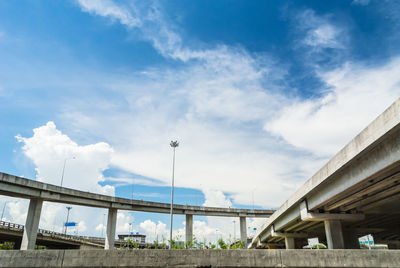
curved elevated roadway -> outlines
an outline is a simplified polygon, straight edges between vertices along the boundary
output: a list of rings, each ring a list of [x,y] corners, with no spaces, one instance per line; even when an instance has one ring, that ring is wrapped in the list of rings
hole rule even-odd
[[[0,172],[0,194],[14,197],[30,199],[30,203],[21,246],[21,249],[29,249],[34,248],[41,210],[43,201],[62,203],[101,208],[107,208],[109,211],[108,215],[106,243],[105,248],[112,248],[114,245],[116,221],[117,210],[141,211],[145,212],[162,213],[170,213],[170,204],[166,203],[144,201],[115,197],[82,191],[58,186],[44,183]],[[186,241],[191,240],[193,231],[193,215],[214,216],[239,217],[240,221],[241,238],[244,242],[247,238],[246,229],[246,217],[259,217],[268,218],[275,210],[245,209],[209,207],[182,205],[174,204],[173,209],[174,214],[186,214]]]
[[[305,244],[307,238],[318,237],[320,241],[326,242],[329,248],[359,248],[358,237],[368,234],[373,234],[375,242],[387,243],[389,247],[396,248],[400,245],[400,98],[385,111],[340,151],[324,166],[302,186],[271,216],[253,239],[251,247],[255,248],[283,246],[287,248],[299,248]]]

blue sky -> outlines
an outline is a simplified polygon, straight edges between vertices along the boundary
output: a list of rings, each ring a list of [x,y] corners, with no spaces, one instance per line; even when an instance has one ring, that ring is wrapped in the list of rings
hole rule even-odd
[[[177,139],[182,143],[177,152],[176,201],[181,204],[267,208],[278,208],[298,187],[370,122],[400,96],[400,41],[399,28],[400,2],[367,0],[331,1],[101,1],[0,1],[0,8],[0,165],[0,171],[59,185],[63,160],[68,158],[64,186],[125,197],[133,197],[139,199],[166,202],[170,201],[171,157],[170,140]],[[142,213],[122,213],[119,217],[119,232],[127,231],[128,223],[134,221],[134,228],[151,236],[152,228],[162,233],[168,228],[168,216]],[[232,219],[215,219],[198,217],[194,232],[211,240],[216,237],[216,229],[225,230],[221,235],[229,236],[233,231]],[[101,231],[102,213],[76,207],[73,216],[82,223],[80,231],[98,235]],[[59,228],[66,208],[50,204],[41,222],[43,228]],[[12,199],[9,203],[6,218],[23,224],[26,202]],[[177,217],[174,225],[177,236],[183,229],[183,217]],[[249,226],[258,226],[263,220],[249,220]]]

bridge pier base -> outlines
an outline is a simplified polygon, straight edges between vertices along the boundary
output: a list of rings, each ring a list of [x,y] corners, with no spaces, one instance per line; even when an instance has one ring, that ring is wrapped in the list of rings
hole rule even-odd
[[[247,236],[246,221],[246,217],[242,216],[240,218],[240,237],[241,241],[245,242],[245,246],[246,246],[247,240]]]
[[[29,205],[28,212],[25,225],[24,227],[23,236],[20,249],[23,250],[31,250],[35,249],[37,235],[43,201],[42,199],[30,199]]]
[[[325,231],[328,247],[330,249],[344,249],[344,242],[342,229],[341,222],[340,220],[325,220],[324,223],[325,227]]]
[[[193,239],[193,215],[191,214],[186,214],[186,218],[185,233],[186,243],[188,246],[190,242],[191,243]]]
[[[105,247],[104,248],[105,250],[112,249],[114,248],[115,236],[116,229],[117,215],[117,209],[113,208],[109,208],[108,213],[108,217],[106,231]]]

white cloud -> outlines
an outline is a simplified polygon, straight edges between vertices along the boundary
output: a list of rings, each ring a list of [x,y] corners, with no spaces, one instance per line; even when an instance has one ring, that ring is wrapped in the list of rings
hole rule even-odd
[[[141,233],[145,233],[147,242],[159,241],[160,242],[166,242],[169,238],[169,232],[166,227],[166,224],[160,221],[156,223],[148,219],[141,223],[139,225]]]
[[[315,50],[319,51],[317,50],[328,48],[341,49],[345,47],[347,37],[346,33],[343,28],[338,26],[334,24],[329,16],[318,16],[314,10],[308,9],[296,15],[296,29],[303,33],[304,31],[305,36],[302,42],[306,45],[311,47]]]
[[[102,172],[108,168],[113,150],[107,143],[101,142],[94,144],[84,146],[80,146],[58,130],[53,122],[49,122],[44,126],[33,129],[34,135],[28,138],[17,136],[18,141],[23,143],[22,150],[27,157],[32,160],[36,167],[37,176],[37,180],[56,185],[60,185],[63,176],[63,186],[82,190],[107,194],[114,195],[114,188],[110,186],[101,186],[98,184],[104,180]],[[65,159],[66,161],[65,170],[63,169]]]
[[[218,207],[231,207],[232,205],[231,201],[226,197],[222,191],[218,190],[205,189],[203,192],[205,197],[205,201],[203,205],[203,206]]]
[[[328,157],[337,152],[377,116],[400,96],[400,59],[398,58],[383,66],[366,67],[362,65],[348,63],[339,69],[319,74],[330,88],[330,92],[318,99],[304,100],[295,100],[289,105],[283,108],[278,118],[265,124],[265,129],[284,138],[287,142],[297,147],[314,153],[320,156]]]
[[[107,0],[78,0],[78,2],[82,8],[82,10],[91,13],[101,16],[109,17],[114,20],[118,20],[121,23],[129,27],[137,27],[141,25],[141,21],[132,14],[132,10],[127,9],[116,5],[111,1]]]
[[[341,47],[340,43],[337,40],[338,34],[339,36],[339,31],[334,27],[331,25],[321,25],[323,26],[318,26],[318,27],[309,31],[306,37],[305,42],[307,45],[312,46],[317,46],[333,48],[337,48]]]
[[[193,55],[187,55],[189,51],[183,51],[181,48],[181,39],[179,35],[169,27],[157,3],[153,1],[145,2],[135,1],[128,4],[115,3],[115,2],[107,0],[96,0],[92,1],[88,0],[77,0],[78,3],[83,11],[109,18],[120,22],[131,30],[135,29],[140,31],[140,37],[151,42],[153,46],[160,54],[177,59],[186,60]]]
[[[206,199],[205,206],[229,206],[233,203],[252,205],[253,194],[255,204],[267,208],[279,206],[304,181],[332,155],[394,100],[398,95],[398,69],[395,62],[382,67],[368,67],[352,64],[330,72],[321,72],[319,77],[331,87],[321,98],[307,101],[285,97],[284,74],[270,59],[265,60],[240,48],[234,48],[223,45],[206,49],[191,49],[183,45],[180,35],[165,20],[161,11],[154,5],[149,10],[131,5],[121,6],[109,1],[80,1],[82,10],[118,21],[132,31],[140,30],[140,36],[150,42],[161,55],[184,61],[183,67],[168,67],[148,69],[118,77],[99,73],[106,97],[98,97],[102,105],[78,101],[72,101],[63,105],[63,113],[60,117],[66,127],[66,133],[78,134],[77,129],[90,136],[99,137],[112,143],[112,147],[105,143],[81,146],[62,133],[51,123],[36,129],[33,138],[18,138],[24,145],[23,150],[37,167],[38,179],[58,185],[64,157],[76,156],[76,160],[68,160],[64,181],[66,186],[86,190],[110,193],[113,189],[98,186],[99,182],[104,180],[101,172],[111,165],[155,180],[138,179],[137,183],[148,185],[169,185],[171,170],[171,149],[168,142],[172,139],[179,139],[181,144],[177,151],[176,186],[193,188],[202,190]],[[301,26],[306,34],[303,44],[317,48],[340,48],[344,46],[343,30],[333,24],[329,18],[316,16],[312,10],[304,15]],[[232,219],[222,218],[207,218],[207,223],[195,221],[198,235],[212,237],[213,232],[227,236],[234,233]],[[146,221],[134,226],[151,234],[167,235],[166,224],[159,222]],[[86,211],[88,216],[78,219],[87,225],[87,229],[101,231],[102,213],[97,212],[95,224],[88,221],[91,214]],[[118,230],[126,232],[132,219],[128,214],[118,214]],[[123,183],[129,183],[130,178],[106,178]],[[263,220],[249,221],[249,226],[255,226]],[[174,230],[176,235],[182,234],[182,229]],[[238,237],[239,225],[236,221],[236,233]],[[65,215],[65,207],[58,212]],[[112,94],[113,98],[107,98],[107,94]]]

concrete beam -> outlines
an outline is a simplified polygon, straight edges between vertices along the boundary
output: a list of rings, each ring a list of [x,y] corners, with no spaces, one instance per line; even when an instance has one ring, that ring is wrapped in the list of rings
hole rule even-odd
[[[193,215],[191,214],[186,214],[186,223],[185,228],[186,244],[189,244],[189,242],[191,243],[193,239]]]
[[[344,241],[341,223],[339,220],[326,220],[324,221],[326,237],[329,250],[330,249],[344,249]]]
[[[285,233],[272,231],[271,234],[272,237],[283,237],[287,238],[285,237],[292,238],[307,238],[308,236],[308,234],[304,233]]]
[[[106,250],[114,248],[115,236],[116,227],[117,217],[117,212],[118,210],[114,208],[109,208],[108,212],[108,216],[106,232],[105,246],[104,249],[106,249]]]
[[[113,207],[119,210],[140,211],[158,213],[170,213],[170,203],[163,203],[129,199],[103,195],[57,186],[27,179],[21,177],[15,176],[0,172],[0,194],[3,195],[24,198],[39,198],[45,201],[94,207],[105,208]],[[268,218],[275,210],[246,209],[228,208],[193,206],[174,204],[174,214],[188,214],[208,216],[241,217],[240,216],[263,218]]]
[[[240,240],[246,243],[247,241],[247,232],[246,221],[246,217],[242,217],[244,216],[240,217]]]
[[[43,201],[42,199],[30,199],[29,207],[23,234],[23,236],[21,244],[21,250],[31,250],[35,249],[37,235]]]
[[[366,215],[359,213],[350,214],[346,213],[323,213],[309,212],[308,209],[307,203],[308,202],[304,201],[300,203],[300,212],[301,220],[306,221],[318,221],[333,220],[354,221],[364,220]]]

